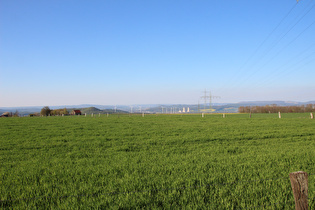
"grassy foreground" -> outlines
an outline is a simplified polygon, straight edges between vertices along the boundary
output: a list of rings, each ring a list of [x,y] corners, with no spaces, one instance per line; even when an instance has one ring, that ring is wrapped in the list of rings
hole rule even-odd
[[[309,208],[315,210],[315,120],[309,119],[309,114],[283,114],[282,119],[278,119],[276,114],[253,114],[250,120],[246,114],[228,114],[225,119],[220,115],[207,115],[203,118],[199,115],[131,115],[92,116],[21,118],[0,118],[0,208],[11,209],[57,209],[84,209],[88,208],[115,209],[159,208],[164,209],[198,208],[203,209],[244,209],[248,208],[287,209],[294,209],[294,202],[288,173],[302,170],[309,173]]]

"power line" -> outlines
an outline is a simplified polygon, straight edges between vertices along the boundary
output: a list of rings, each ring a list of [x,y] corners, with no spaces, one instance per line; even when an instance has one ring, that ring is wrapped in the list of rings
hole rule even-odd
[[[315,24],[315,21],[314,21],[301,32],[292,40],[286,45],[276,53],[273,57],[263,64],[263,66],[262,66],[255,71],[251,74],[244,80],[242,81],[244,82],[248,81],[250,79],[258,72],[264,68],[264,67],[278,56],[279,56],[281,52],[285,49],[295,41],[306,31],[313,25]],[[314,4],[313,8],[314,8],[315,4]]]
[[[257,53],[260,49],[266,42],[271,36],[279,27],[283,22],[291,13],[296,7],[298,3],[298,2],[293,5],[293,6],[286,14],[276,26],[267,36],[256,49],[249,57],[245,62],[235,73],[231,78],[233,78],[237,75],[235,74],[241,74],[244,70],[244,68],[247,64]],[[230,83],[229,81],[228,83]],[[231,79],[230,80],[231,82]]]
[[[290,45],[293,43],[306,31],[315,23],[315,21],[309,25],[292,40],[276,53],[276,55],[272,57],[256,70],[252,72],[241,80],[235,81],[233,85],[229,86],[232,87],[236,87],[252,78],[256,74],[261,71],[264,67],[278,56],[285,49]],[[306,13],[305,13],[280,37],[275,44],[272,45],[263,55],[260,59],[261,61],[284,37],[292,30],[315,6],[315,4],[313,5],[312,5],[310,9],[308,9]],[[249,60],[255,55],[262,46],[270,37],[274,32],[277,29],[293,10],[296,6],[298,4],[295,4],[275,28],[267,37],[252,55],[251,55]],[[256,63],[251,65],[252,66],[257,65],[257,61]]]
[[[315,55],[315,51],[310,54],[310,55],[303,57],[303,59],[302,59],[296,63],[292,65],[291,66],[291,70],[288,71],[284,66],[286,66],[290,64],[290,62],[287,62],[282,68],[285,68],[281,71],[277,71],[282,67],[279,68],[275,71],[268,75],[268,77],[265,77],[264,80],[260,81],[260,86],[258,82],[255,87],[261,87],[266,86],[266,85],[271,83],[275,80],[277,80],[281,77],[279,76],[283,76],[284,73],[286,73],[286,76],[292,72],[296,70],[297,67],[292,69],[292,67],[297,66],[302,63],[304,63],[303,67],[305,65],[306,65],[311,62],[315,60],[313,59],[307,62],[303,62],[305,61],[309,58]],[[300,66],[299,66],[300,68],[302,67]]]
[[[258,47],[254,52],[245,63],[246,64],[258,51],[262,46],[271,36],[279,27],[282,23],[295,8],[297,6],[298,2],[297,2],[282,19],[278,24],[269,34],[264,40]]]
[[[267,51],[265,54],[266,55],[278,44],[279,44],[282,39],[291,31],[292,31],[292,30],[305,16],[314,8],[315,4],[302,16],[302,17],[295,22],[295,24],[288,29],[276,42],[272,44],[271,48],[268,50]]]
[[[281,52],[294,42],[306,31],[313,25],[315,24],[315,21],[314,21],[309,25],[301,32],[295,37],[287,44],[281,49],[272,57],[261,66],[261,67],[254,71],[248,76],[244,79],[243,78],[242,82],[245,82],[252,78],[257,72],[261,71],[264,67],[278,56],[279,56]],[[307,13],[312,9],[315,7],[315,3],[312,7]],[[306,14],[302,17],[303,18]],[[299,22],[301,20],[300,18]],[[295,23],[294,27],[296,25]]]
[[[273,47],[277,45],[292,29],[308,14],[315,6],[315,4],[306,12],[308,13],[306,13],[292,26],[280,39]],[[314,22],[312,23],[305,29],[295,38],[287,45],[286,46],[290,45],[293,42],[302,34],[310,27],[314,24]],[[282,48],[281,52],[283,50]],[[286,48],[285,46],[284,48]]]

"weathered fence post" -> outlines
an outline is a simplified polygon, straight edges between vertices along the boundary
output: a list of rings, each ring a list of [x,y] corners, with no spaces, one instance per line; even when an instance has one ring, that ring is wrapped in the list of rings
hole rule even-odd
[[[99,118],[101,116],[100,112],[99,114]]]
[[[109,117],[109,113],[107,113],[107,117]]]
[[[281,118],[281,112],[278,112],[279,118],[280,120]]]
[[[142,116],[143,118],[145,115],[143,111]]]
[[[225,113],[223,113],[223,118],[225,118]]]
[[[308,175],[307,173],[302,171],[300,171],[296,172],[290,173],[290,179],[293,193],[295,201],[295,209],[298,210],[307,210],[308,208]]]
[[[313,118],[313,113],[310,113],[310,116],[312,120]]]
[[[202,119],[204,117],[204,113],[202,113]]]
[[[85,118],[87,116],[86,112],[85,114]]]

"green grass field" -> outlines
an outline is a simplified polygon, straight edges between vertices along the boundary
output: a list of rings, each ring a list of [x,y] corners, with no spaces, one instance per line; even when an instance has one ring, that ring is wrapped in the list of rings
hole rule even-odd
[[[179,209],[294,209],[294,202],[288,173],[302,170],[309,173],[309,208],[315,210],[315,120],[309,118],[309,113],[304,114],[282,114],[282,119],[278,119],[278,114],[253,114],[251,119],[248,114],[226,114],[226,119],[218,114],[209,114],[203,118],[199,115],[128,115],[104,115],[100,117],[82,116],[68,117],[0,118],[0,208],[9,209],[85,209],[90,208],[109,209],[138,209],[142,208]]]

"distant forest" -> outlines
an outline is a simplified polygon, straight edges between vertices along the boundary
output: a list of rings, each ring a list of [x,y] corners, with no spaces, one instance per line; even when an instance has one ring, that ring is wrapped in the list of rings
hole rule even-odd
[[[116,109],[107,109],[101,110],[94,107],[83,108],[79,109],[75,108],[69,109],[65,108],[61,109],[54,109],[56,110],[51,109],[47,106],[46,106],[41,109],[40,113],[29,114],[31,115],[29,116],[51,116],[68,115],[72,115],[91,114],[105,114],[110,113],[108,114],[117,113],[128,113],[128,112]],[[75,110],[79,111],[79,114],[73,112]]]
[[[308,105],[290,106],[280,106],[274,105],[256,106],[240,106],[238,109],[239,113],[276,113],[280,112],[285,113],[297,113],[314,112],[315,110],[315,104],[306,104]]]

